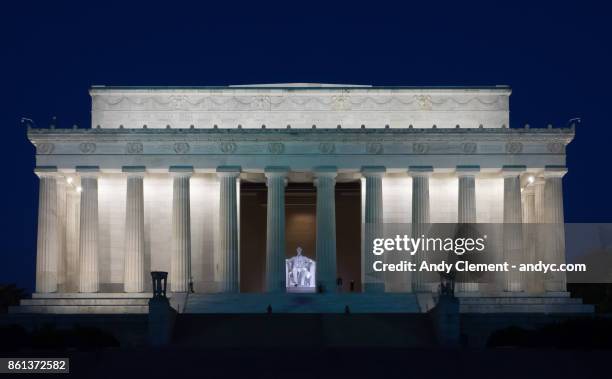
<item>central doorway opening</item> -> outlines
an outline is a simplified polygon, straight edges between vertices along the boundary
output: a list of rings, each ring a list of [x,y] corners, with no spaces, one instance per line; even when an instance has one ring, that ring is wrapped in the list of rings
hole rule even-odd
[[[241,292],[263,292],[265,287],[266,235],[267,211],[267,188],[265,183],[242,182],[240,189],[240,282]],[[343,291],[349,291],[351,281],[353,281],[355,291],[361,291],[360,269],[361,263],[361,187],[358,181],[336,183],[335,197],[336,205],[336,244],[338,277],[342,278]],[[304,255],[316,261],[316,187],[311,183],[289,183],[285,190],[285,253],[287,258],[295,256],[297,247],[301,245]]]

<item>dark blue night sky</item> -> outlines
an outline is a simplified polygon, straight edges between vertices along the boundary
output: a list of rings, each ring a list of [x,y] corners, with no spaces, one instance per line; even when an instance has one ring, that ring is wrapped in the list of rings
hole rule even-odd
[[[39,127],[47,127],[52,116],[57,116],[60,127],[89,126],[90,100],[87,91],[91,84],[122,85],[216,85],[279,82],[317,82],[420,86],[490,85],[503,84],[511,85],[511,127],[520,127],[529,122],[532,127],[565,126],[570,118],[582,117],[575,140],[567,149],[569,172],[564,181],[567,222],[611,222],[610,181],[612,128],[610,106],[612,51],[609,11],[584,1],[569,4],[530,2],[517,6],[489,0],[485,2],[402,2],[404,6],[387,7],[381,2],[369,2],[377,8],[330,1],[322,7],[310,1],[287,1],[274,5],[259,1],[244,5],[231,1],[226,8],[165,2],[166,6],[123,1],[111,6],[106,2],[19,2],[19,6],[0,5],[0,33],[2,86],[0,112],[2,132],[2,240],[0,260],[0,283],[16,282],[20,287],[33,288],[36,235],[37,179],[33,173],[34,151],[18,121],[23,116],[33,118]]]

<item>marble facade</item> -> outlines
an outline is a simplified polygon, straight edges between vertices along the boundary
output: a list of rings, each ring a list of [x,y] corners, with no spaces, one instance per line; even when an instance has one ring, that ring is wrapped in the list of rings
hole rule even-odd
[[[473,88],[413,88],[299,84],[186,88],[91,87],[92,123],[90,128],[56,129],[28,128],[28,138],[36,147],[36,172],[40,179],[36,293],[147,292],[149,271],[168,271],[171,292],[239,292],[239,252],[240,181],[266,182],[268,189],[266,288],[268,292],[285,291],[284,210],[284,186],[290,181],[313,181],[317,189],[317,277],[325,287],[334,287],[336,267],[335,242],[334,184],[339,181],[362,181],[362,221],[368,225],[384,223],[520,223],[538,220],[563,224],[561,179],[565,171],[565,147],[574,137],[574,128],[509,128],[509,88],[504,86]],[[424,281],[415,274],[409,284],[385,283],[382,277],[370,282],[382,282],[386,290],[427,291]],[[523,234],[519,227],[504,251],[511,256],[522,250]],[[540,291],[565,292],[564,278],[558,276]],[[506,278],[504,291],[523,291],[520,278]],[[554,254],[557,261],[563,261],[563,238],[555,240]],[[478,286],[466,284],[460,291],[478,291]],[[363,244],[376,230],[363,230]]]

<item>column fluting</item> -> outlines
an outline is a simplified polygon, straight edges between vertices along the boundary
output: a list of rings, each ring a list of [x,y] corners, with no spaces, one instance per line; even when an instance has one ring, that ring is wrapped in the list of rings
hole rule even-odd
[[[239,179],[241,168],[236,166],[223,166],[216,169],[220,184],[219,232],[219,239],[220,277],[220,292],[240,292],[239,254],[238,211],[238,195],[237,186]]]
[[[429,229],[430,218],[429,178],[434,168],[430,166],[418,166],[416,167],[410,167],[409,172],[412,177],[412,214],[411,218],[412,234],[413,238],[419,238],[427,233]],[[413,256],[413,260],[417,265],[417,270],[412,273],[412,290],[416,292],[423,291],[428,291],[432,289],[427,286],[427,279],[425,273],[419,270],[422,261],[426,260],[425,252],[419,251]]]
[[[171,258],[170,287],[172,292],[188,292],[191,279],[191,234],[190,211],[190,178],[193,172],[193,168],[185,166],[172,166],[169,170],[173,179],[172,227],[172,254]]]
[[[457,166],[458,186],[458,222],[461,229],[460,232],[466,234],[460,236],[464,238],[472,238],[477,236],[469,235],[473,229],[468,225],[476,223],[476,176],[480,170],[480,166]],[[456,292],[477,292],[479,289],[479,282],[469,273],[457,273]],[[471,261],[469,254],[465,257]]]
[[[41,293],[49,293],[57,291],[58,260],[58,232],[57,217],[58,213],[57,178],[57,168],[46,167],[44,168],[36,168],[35,172],[39,177],[38,231],[37,236],[36,279],[36,292]]]
[[[373,265],[377,258],[372,251],[372,245],[374,238],[382,238],[383,220],[383,197],[382,180],[387,168],[380,166],[367,166],[362,168],[361,172],[365,180],[364,235],[363,280],[362,286],[365,292],[384,292],[384,276],[382,272],[378,272],[374,270]]]
[[[564,216],[562,178],[567,172],[566,167],[552,166],[546,166],[544,173],[545,181],[544,196],[545,210],[544,214],[545,226],[547,232],[546,245],[546,261],[557,264],[565,264],[565,243]],[[545,279],[545,288],[547,292],[566,292],[566,276],[565,272],[558,271],[552,272]]]
[[[337,167],[318,167],[314,169],[315,179],[315,185],[317,189],[316,214],[316,248],[317,270],[317,282],[322,286],[325,291],[331,292],[335,291],[337,276],[336,241],[335,188],[335,180],[337,173]]]
[[[520,174],[525,170],[524,167],[506,166],[502,169],[502,174],[504,178],[504,206],[503,215],[504,219],[503,232],[503,260],[511,266],[517,266],[521,263],[523,256],[523,233],[521,199],[521,193]],[[523,277],[519,271],[510,267],[508,272],[504,272],[503,290],[510,292],[518,292],[523,291]]]
[[[81,180],[80,225],[79,230],[79,292],[86,293],[99,292],[99,279],[98,262],[99,240],[98,196],[98,167],[84,167],[76,170],[80,174]]]
[[[536,192],[534,184],[528,182],[522,193],[523,230],[524,246],[524,263],[537,263],[536,256],[536,250],[537,242],[536,238],[538,231],[538,225],[536,219]],[[541,292],[539,289],[541,281],[538,278],[537,272],[536,274],[531,272],[524,275],[524,289],[530,293]]]
[[[265,175],[267,179],[267,231],[266,254],[266,292],[281,292],[286,290],[286,279],[285,226],[285,188],[287,181],[288,167],[267,167],[265,170]]]
[[[144,266],[145,257],[144,244],[144,209],[143,180],[145,172],[145,167],[123,167],[123,172],[127,174],[126,203],[125,238],[124,275],[124,292],[144,292],[145,269]]]

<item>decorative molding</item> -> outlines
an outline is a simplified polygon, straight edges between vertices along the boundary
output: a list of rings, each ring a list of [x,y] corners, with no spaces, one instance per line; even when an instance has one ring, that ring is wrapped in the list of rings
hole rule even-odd
[[[565,149],[565,145],[563,143],[557,142],[551,142],[547,144],[547,150],[552,153],[558,154],[563,153]]]
[[[393,94],[355,94],[344,91],[331,95],[325,95],[308,93],[294,94],[280,93],[272,95],[252,94],[238,95],[218,94],[144,94],[97,94],[93,96],[93,111],[131,110],[136,111],[159,110],[214,111],[243,111],[288,110],[292,111],[307,110],[338,111],[365,110],[420,110],[424,111],[441,110],[452,107],[466,109],[491,110],[507,110],[507,101],[502,101],[508,96],[501,94],[479,94],[460,93],[456,95],[446,94],[415,94],[410,92]]]
[[[284,152],[285,148],[284,144],[282,143],[274,142],[276,143],[269,143],[268,146],[268,151],[272,154],[281,154]]]
[[[513,154],[517,154],[522,152],[523,148],[523,144],[520,142],[507,142],[505,146],[505,151],[508,153]]]
[[[87,154],[91,154],[95,152],[96,150],[96,144],[91,142],[84,142],[79,145],[79,149],[82,153]]]
[[[235,152],[237,147],[236,143],[232,142],[221,142],[219,145],[219,150],[224,153],[227,154],[233,153]]]
[[[129,154],[141,154],[143,151],[143,144],[139,142],[128,142],[126,146],[126,152]]]
[[[36,145],[37,154],[49,154],[53,153],[55,146],[53,143],[41,143]]]
[[[425,143],[413,143],[412,148],[414,153],[419,154],[425,154],[428,152],[429,148],[429,144]]]
[[[466,142],[462,144],[462,151],[467,154],[472,154],[476,152],[477,148],[477,144],[473,142]]]
[[[420,110],[432,110],[432,97],[429,95],[415,95],[415,98],[418,103]]]
[[[373,143],[367,143],[366,146],[366,152],[370,154],[381,154],[383,151],[383,145],[380,143],[375,142]]]
[[[174,151],[178,154],[184,154],[188,153],[190,149],[190,145],[186,142],[176,142],[173,147]]]
[[[335,150],[335,144],[332,142],[323,142],[319,144],[318,149],[320,153],[325,154],[330,154],[334,152]]]
[[[148,146],[145,154],[153,155],[184,154],[189,153],[201,155],[228,154],[283,154],[290,148],[291,154],[333,154],[337,155],[350,154],[425,154],[429,155],[450,154],[516,154],[524,152],[525,146],[529,146],[529,154],[564,154],[565,146],[574,138],[574,133],[568,129],[547,130],[543,129],[428,129],[424,130],[408,129],[377,129],[345,130],[317,129],[299,130],[253,129],[230,130],[222,129],[212,130],[194,129],[181,130],[175,129],[82,129],[76,130],[54,129],[30,129],[27,136],[36,147],[38,154],[93,154],[97,155],[144,154],[144,145]],[[45,144],[54,145],[52,151]]]

